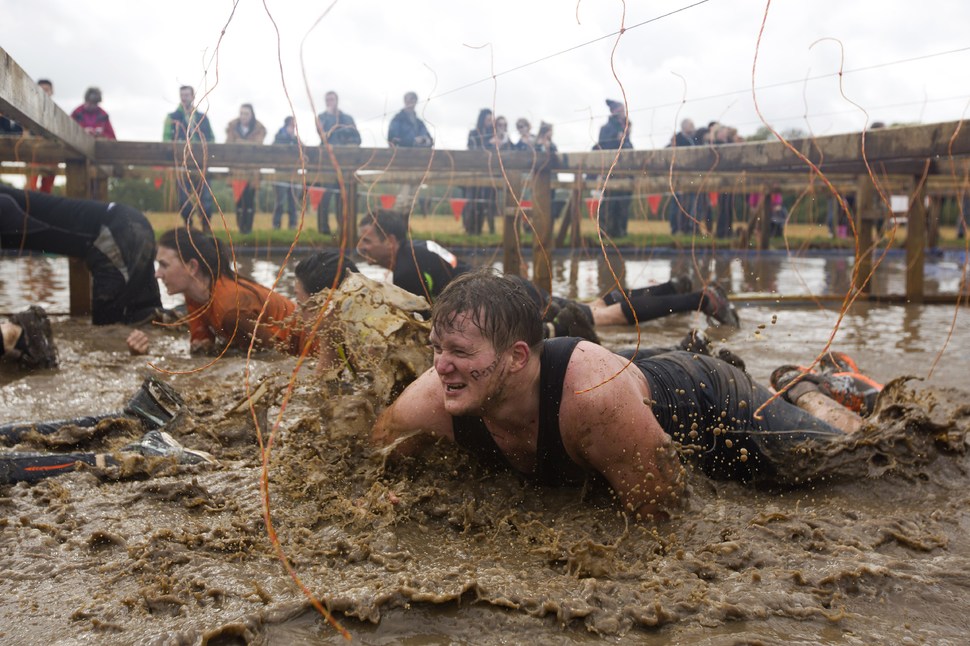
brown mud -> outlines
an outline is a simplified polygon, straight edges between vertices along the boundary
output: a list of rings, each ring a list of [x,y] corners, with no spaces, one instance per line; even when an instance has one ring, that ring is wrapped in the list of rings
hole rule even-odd
[[[270,463],[271,515],[285,552],[302,580],[344,622],[358,643],[573,643],[634,641],[649,644],[684,643],[964,643],[970,624],[970,511],[970,465],[966,453],[970,403],[967,391],[903,379],[892,382],[864,433],[835,449],[805,454],[805,469],[823,466],[827,477],[790,491],[713,481],[689,469],[687,502],[667,523],[639,526],[621,515],[609,491],[598,489],[536,489],[509,473],[491,473],[451,446],[439,446],[422,459],[386,464],[366,440],[379,403],[372,380],[360,380],[333,392],[304,370],[286,409]],[[261,425],[274,421],[295,360],[266,353],[247,363],[243,356],[229,356],[202,372],[169,376],[190,410],[170,430],[186,446],[211,452],[220,466],[179,466],[169,461],[129,457],[118,467],[84,469],[39,483],[0,487],[0,642],[19,645],[48,641],[67,644],[310,644],[342,642],[287,576],[268,541],[259,492],[261,469],[253,420],[248,410],[234,410],[245,396],[244,380],[271,385],[255,408]],[[123,328],[93,329],[81,320],[55,320],[62,361],[60,370],[23,376],[5,371],[0,406],[4,419],[47,419],[119,409],[146,371],[145,360],[123,352]],[[117,449],[141,433],[122,422],[107,422],[93,433],[67,430],[58,443],[31,438],[19,446],[24,450]],[[195,368],[204,362],[187,356],[185,336],[156,333],[153,360],[168,370]],[[793,351],[762,339],[746,351],[756,372]],[[624,331],[607,342],[627,343]]]

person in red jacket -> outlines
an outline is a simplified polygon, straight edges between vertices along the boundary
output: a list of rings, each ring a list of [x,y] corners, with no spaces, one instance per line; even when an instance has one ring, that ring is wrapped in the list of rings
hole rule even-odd
[[[102,96],[100,89],[96,87],[91,87],[86,90],[84,97],[84,103],[76,108],[71,115],[74,120],[85,129],[87,133],[95,137],[115,140],[116,138],[108,113],[99,106]]]

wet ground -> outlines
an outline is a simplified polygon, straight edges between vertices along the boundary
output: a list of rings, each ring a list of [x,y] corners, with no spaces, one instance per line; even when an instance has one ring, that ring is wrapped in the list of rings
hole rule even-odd
[[[970,510],[970,474],[964,437],[970,426],[970,333],[966,307],[853,304],[837,328],[838,304],[791,303],[790,296],[844,291],[851,264],[836,255],[794,260],[776,256],[754,259],[712,259],[698,265],[682,258],[629,259],[622,267],[631,286],[664,280],[672,273],[710,271],[740,295],[778,294],[782,303],[751,299],[741,310],[741,331],[708,330],[712,337],[742,356],[759,381],[780,363],[810,361],[834,334],[834,348],[851,353],[880,382],[908,374],[922,379],[896,383],[860,441],[807,457],[831,476],[793,492],[758,489],[690,474],[687,506],[668,522],[654,526],[629,525],[604,490],[535,490],[507,473],[489,473],[448,446],[422,460],[385,467],[364,439],[375,414],[375,397],[365,389],[332,391],[302,371],[282,415],[279,410],[295,364],[291,358],[228,356],[213,365],[188,356],[187,332],[153,331],[153,353],[146,358],[126,354],[123,326],[94,329],[84,320],[54,317],[62,368],[23,376],[7,368],[2,374],[0,417],[6,421],[57,418],[119,409],[154,363],[186,398],[190,411],[171,431],[186,445],[216,454],[220,467],[186,467],[134,458],[117,467],[88,469],[37,484],[0,487],[0,594],[0,640],[4,643],[315,644],[343,642],[308,603],[281,565],[267,536],[259,489],[261,469],[252,414],[232,409],[244,395],[246,381],[272,385],[255,410],[262,432],[279,420],[269,468],[270,514],[284,551],[304,585],[332,607],[358,643],[645,643],[962,644],[970,627]],[[11,312],[38,301],[54,312],[66,312],[66,261],[36,258],[0,261],[1,310]],[[590,299],[606,285],[599,262],[556,259],[556,291]],[[689,326],[707,324],[692,314],[641,325],[641,344],[674,343]],[[955,293],[964,271],[959,260],[945,259],[927,269],[931,291]],[[131,440],[132,429],[108,425],[80,439],[81,448],[113,450]],[[275,260],[243,258],[242,270],[268,283],[280,266]],[[885,265],[876,290],[901,292],[901,269]],[[636,329],[615,327],[603,335],[611,347],[636,343]],[[55,440],[25,442],[26,450],[64,450]]]

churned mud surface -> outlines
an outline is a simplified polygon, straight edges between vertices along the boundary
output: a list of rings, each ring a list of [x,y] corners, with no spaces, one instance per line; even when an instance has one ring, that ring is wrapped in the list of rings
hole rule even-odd
[[[264,434],[279,420],[268,468],[269,513],[282,550],[305,587],[333,611],[359,643],[581,643],[632,638],[647,644],[682,643],[964,643],[970,626],[970,554],[966,434],[970,427],[970,405],[966,390],[951,390],[904,379],[891,383],[865,433],[832,451],[806,449],[805,466],[822,464],[827,478],[787,492],[713,481],[690,469],[687,501],[668,523],[637,525],[621,516],[609,492],[601,489],[535,489],[511,474],[488,472],[451,446],[438,446],[425,458],[387,464],[371,450],[366,437],[380,404],[371,379],[326,389],[307,370],[300,373],[280,415],[295,361],[267,354],[250,361],[232,355],[201,372],[169,376],[190,409],[169,430],[186,446],[211,452],[219,466],[179,466],[170,461],[129,457],[119,467],[89,468],[41,482],[0,487],[0,639],[3,643],[194,644],[308,644],[341,642],[283,568],[268,537],[260,490],[262,473],[256,421]],[[50,373],[11,377],[0,391],[0,409],[7,420],[55,418],[120,408],[145,371],[144,358],[129,358],[111,335],[74,321],[58,321],[63,367]],[[21,450],[117,449],[141,433],[123,422],[107,422],[94,433],[68,431],[57,441],[30,438]],[[204,362],[186,356],[183,337],[158,335],[154,360],[167,370],[198,368]],[[253,411],[242,405],[247,382],[268,385]]]

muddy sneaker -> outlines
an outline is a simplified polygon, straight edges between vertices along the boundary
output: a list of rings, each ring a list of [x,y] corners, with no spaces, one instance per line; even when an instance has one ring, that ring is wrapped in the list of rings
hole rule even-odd
[[[673,287],[676,294],[685,294],[693,291],[693,285],[691,280],[687,275],[682,275],[671,278],[670,282]]]
[[[712,356],[710,345],[710,339],[703,331],[695,329],[691,329],[678,345],[681,350],[701,355]]]
[[[703,292],[701,310],[709,317],[721,324],[740,328],[740,321],[735,309],[731,304],[723,287],[717,283],[712,283],[704,288]]]
[[[840,373],[841,372],[858,373],[859,369],[855,361],[848,355],[842,352],[831,351],[824,354],[819,361],[818,367],[820,372],[824,374]]]
[[[868,416],[874,409],[877,398],[883,386],[868,377],[856,372],[840,372],[833,374],[826,375],[821,379],[819,390],[837,402],[862,416]]]
[[[795,404],[798,398],[807,392],[819,390],[820,376],[813,372],[807,372],[805,368],[793,365],[784,365],[775,369],[768,379],[773,389],[777,392],[784,392],[782,397],[790,403]]]
[[[215,459],[209,454],[205,452],[185,448],[167,433],[159,430],[153,430],[146,432],[139,441],[127,445],[120,450],[124,452],[138,453],[147,457],[173,457],[181,464],[217,463]]]
[[[173,419],[185,406],[184,401],[176,390],[166,383],[159,380],[154,377],[147,377],[139,389],[126,405],[124,409],[125,413],[139,418],[148,430],[160,428]]]
[[[57,351],[53,338],[49,319],[44,309],[36,305],[30,307],[26,310],[10,317],[10,321],[21,328],[21,334],[15,345],[15,350],[19,352],[19,356],[17,360],[23,369],[47,369],[57,367],[58,363]]]
[[[553,322],[556,337],[563,336],[577,337],[599,344],[599,340],[592,323],[579,305],[573,302],[568,302],[562,308]]]

